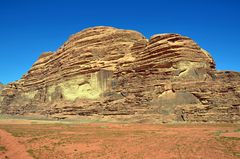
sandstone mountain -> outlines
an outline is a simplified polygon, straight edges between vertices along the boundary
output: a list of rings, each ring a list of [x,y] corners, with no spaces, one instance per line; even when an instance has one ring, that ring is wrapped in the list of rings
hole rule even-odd
[[[141,34],[135,31],[125,30],[102,26],[86,29],[73,35],[55,52],[49,52],[43,53],[28,72],[19,81],[8,84],[2,91],[0,95],[0,104],[2,113],[23,115],[36,114],[56,118],[76,118],[84,116],[91,118],[96,118],[144,122],[145,121],[158,122],[181,121],[194,121],[201,122],[205,121],[226,122],[236,122],[240,121],[240,73],[229,71],[217,71],[215,68],[215,63],[209,53],[197,45],[194,41],[187,37],[177,34],[159,34],[147,39]]]

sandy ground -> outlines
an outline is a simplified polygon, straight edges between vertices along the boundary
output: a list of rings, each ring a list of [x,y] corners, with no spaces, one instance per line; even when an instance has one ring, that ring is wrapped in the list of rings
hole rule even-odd
[[[156,124],[124,124],[102,123],[95,123],[75,124],[56,122],[52,123],[48,122],[21,120],[0,120],[0,159],[27,159],[31,158],[44,159],[128,159],[238,159],[240,156],[240,125],[234,124],[171,124],[166,125]]]
[[[19,144],[17,138],[14,137],[10,134],[5,131],[0,129],[0,144],[5,147],[7,151],[0,154],[1,159],[2,158],[17,159],[31,159],[32,157],[27,153],[24,145]]]

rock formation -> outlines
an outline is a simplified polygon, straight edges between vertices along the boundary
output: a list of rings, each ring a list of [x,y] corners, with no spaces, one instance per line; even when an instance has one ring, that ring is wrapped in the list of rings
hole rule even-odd
[[[23,115],[32,114],[38,114],[55,118],[70,118],[84,116],[92,118],[101,118],[142,122],[146,121],[157,122],[182,121],[191,121],[202,122],[206,121],[225,122],[236,122],[240,121],[240,73],[228,71],[217,71],[213,60],[209,53],[197,45],[194,41],[187,37],[177,34],[161,34],[152,36],[149,40],[136,31],[122,30],[110,27],[94,27],[82,31],[72,36],[55,52],[49,52],[43,53],[28,72],[18,81],[8,84],[2,91],[0,95],[0,102],[2,113]]]

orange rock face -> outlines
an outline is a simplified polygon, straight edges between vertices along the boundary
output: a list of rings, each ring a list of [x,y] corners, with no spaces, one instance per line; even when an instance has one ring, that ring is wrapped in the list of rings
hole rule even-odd
[[[86,116],[90,118],[98,118],[120,120],[160,122],[181,121],[209,121],[232,122],[240,121],[240,73],[225,71],[216,71],[214,61],[207,51],[198,46],[194,41],[187,37],[176,34],[163,34],[155,35],[148,40],[142,35],[136,31],[122,30],[110,27],[94,27],[82,31],[72,36],[55,52],[51,52],[43,53],[28,72],[17,82],[11,83],[4,88],[0,95],[0,102],[2,113],[27,115],[28,114],[38,114],[55,118],[77,118],[82,116]]]

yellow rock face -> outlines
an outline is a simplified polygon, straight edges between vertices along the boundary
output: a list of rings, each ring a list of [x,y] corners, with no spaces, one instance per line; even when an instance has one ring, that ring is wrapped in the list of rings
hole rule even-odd
[[[80,75],[75,77],[71,79],[60,83],[56,85],[51,86],[48,88],[48,92],[49,100],[52,101],[51,96],[55,92],[56,88],[60,88],[62,91],[62,95],[65,100],[68,100],[73,101],[77,99],[96,99],[100,98],[102,93],[104,93],[107,89],[111,89],[110,88],[109,82],[111,82],[111,78],[110,71],[99,71],[101,72],[91,73],[89,78],[85,75]]]

